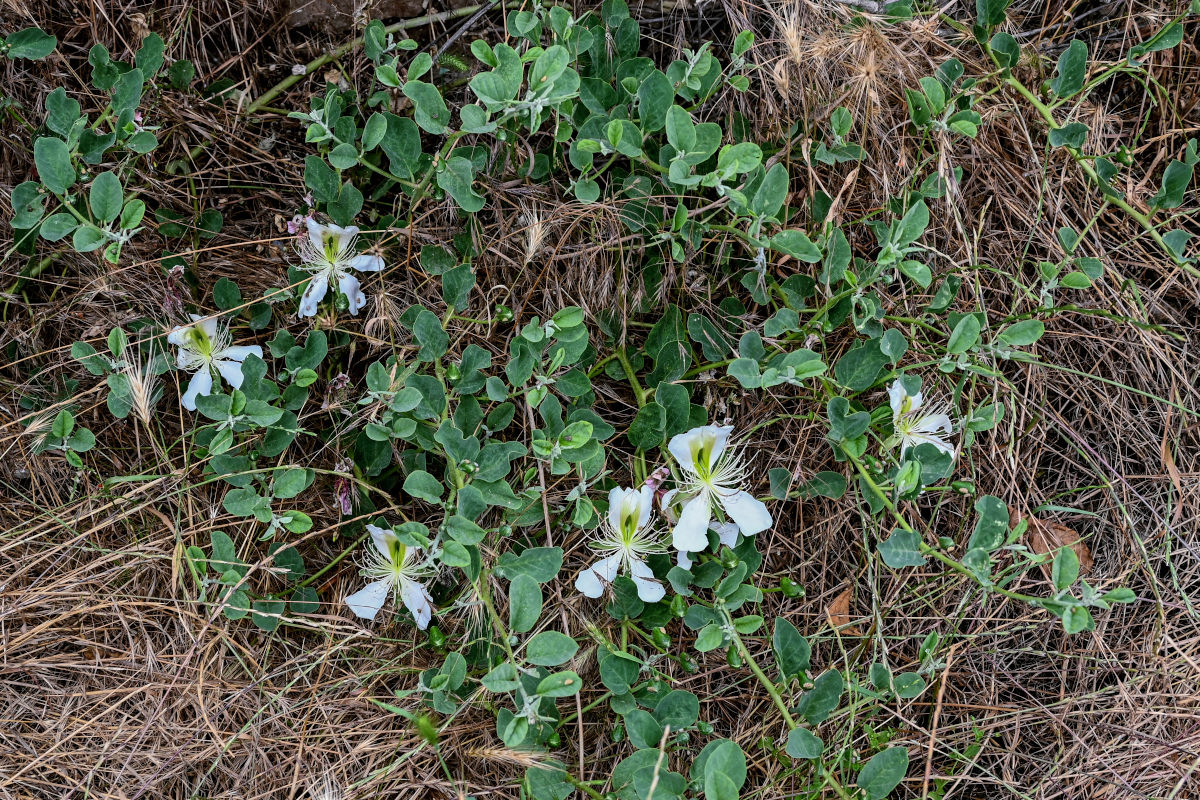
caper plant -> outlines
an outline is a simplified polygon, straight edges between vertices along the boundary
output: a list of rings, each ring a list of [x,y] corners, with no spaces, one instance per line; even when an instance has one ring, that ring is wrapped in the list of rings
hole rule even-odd
[[[871,219],[840,221],[820,189],[798,206],[792,193],[797,174],[863,160],[850,111],[838,107],[827,121],[797,121],[785,139],[760,142],[744,121],[709,113],[723,96],[751,87],[753,34],[742,31],[723,52],[707,42],[665,64],[652,58],[623,0],[581,14],[537,3],[507,13],[505,42],[471,41],[472,74],[457,96],[439,84],[439,61],[374,20],[362,32],[368,85],[327,89],[293,114],[308,146],[294,257],[271,296],[246,303],[234,281],[219,280],[188,321],[141,320],[134,337],[114,329],[105,355],[83,341],[72,352],[89,374],[104,379],[110,411],[124,417],[132,406],[127,363],[153,358],[157,375],[175,364],[186,425],[180,442],[199,481],[219,484],[229,524],[185,548],[196,596],[216,613],[283,635],[297,617],[334,609],[368,629],[411,623],[440,661],[383,708],[411,719],[431,747],[444,723],[470,705],[495,712],[495,737],[511,748],[557,753],[580,694],[583,713],[611,712],[622,757],[590,783],[553,758],[530,768],[523,783],[530,798],[734,798],[753,795],[747,752],[702,714],[702,698],[672,683],[716,652],[747,674],[777,713],[768,756],[841,797],[885,798],[905,777],[910,757],[902,746],[826,745],[820,727],[865,696],[881,704],[922,694],[946,639],[929,631],[919,671],[895,675],[885,663],[820,666],[804,631],[761,613],[766,592],[781,592],[785,604],[803,591],[788,576],[769,586],[759,543],[796,502],[857,492],[880,569],[939,569],[971,586],[979,603],[999,595],[1053,613],[1070,633],[1093,626],[1091,611],[1134,599],[1127,589],[1089,586],[1070,547],[1043,558],[1028,552],[1003,500],[976,491],[963,466],[979,436],[1002,430],[1005,407],[984,390],[1006,360],[1030,360],[1060,291],[1082,291],[1105,277],[1101,261],[1076,255],[1077,233],[1061,232],[1065,258],[1042,266],[1037,311],[1002,318],[961,298],[962,274],[933,272],[934,254],[924,242],[932,205],[947,194],[943,175],[917,175]],[[642,253],[624,265],[654,297],[671,266],[702,264],[734,289],[703,311],[642,303],[646,326],[630,336],[570,305],[543,319],[498,305],[482,320],[465,314],[480,303],[473,229],[502,174],[551,185],[581,204],[610,204]],[[158,139],[136,110],[164,67],[164,42],[152,34],[126,65],[98,45],[89,56],[93,83],[110,101],[92,118],[61,90],[50,93],[32,145],[39,177],[15,187],[13,227],[52,244],[70,234],[75,248],[116,262],[146,213],[129,176]],[[1098,85],[1086,79],[1087,49],[1074,44],[1061,58],[1046,102],[1016,77],[1021,47],[1000,31],[1007,0],[980,0],[976,37],[999,71],[971,78],[954,58],[906,93],[914,132],[952,139],[978,136],[989,80],[1025,95],[1048,120],[1051,147],[1065,147],[1118,208],[1113,155],[1085,154],[1086,130],[1058,125],[1050,111]],[[788,469],[765,469],[752,431],[731,426],[696,387],[699,377],[732,391],[786,398],[798,417],[822,426],[836,469],[798,481]],[[398,348],[362,363],[351,330],[368,297],[394,269],[419,269],[441,288],[398,314]],[[465,235],[424,247],[401,267],[385,233],[416,226],[422,206],[451,203]],[[40,420],[40,446],[85,471],[95,438],[66,409]],[[974,496],[973,530],[959,539],[935,533],[915,501],[935,490]],[[1166,172],[1156,208],[1177,207],[1197,160],[1194,140]],[[575,590],[593,625],[565,633],[547,606],[549,593]],[[886,316],[888,288],[929,293],[930,300],[913,325]],[[1031,565],[1052,558],[1053,594],[1032,594],[1013,587]],[[5,39],[6,57],[44,58],[54,44],[25,31]],[[317,529],[307,499],[332,482],[338,521]],[[311,570],[301,552],[312,536],[333,537],[342,555]],[[1112,70],[1137,70],[1137,59],[1182,35],[1176,20]],[[322,596],[317,578],[336,568],[348,570],[349,596]],[[597,386],[630,399],[631,415],[616,422]],[[191,66],[177,61],[166,72],[176,91],[190,85]],[[1171,230],[1157,238],[1181,261],[1187,236]],[[157,214],[164,237],[184,235],[178,218]],[[318,469],[309,444],[318,442],[335,468]],[[587,541],[587,556],[568,559],[565,541]]]

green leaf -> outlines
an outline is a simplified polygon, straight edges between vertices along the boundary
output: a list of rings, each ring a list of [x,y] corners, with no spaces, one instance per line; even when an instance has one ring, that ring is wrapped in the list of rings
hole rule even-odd
[[[1197,140],[1193,139],[1188,142],[1184,160],[1172,160],[1165,170],[1162,185],[1159,191],[1150,201],[1153,206],[1162,209],[1169,209],[1176,208],[1183,204],[1185,193],[1193,177],[1195,165],[1199,159],[1197,155]]]
[[[737,743],[730,740],[717,740],[707,744],[694,764],[692,770],[693,780],[697,777],[696,768],[702,769],[706,782],[706,797],[708,793],[708,779],[715,776],[722,776],[733,788],[733,800],[738,797],[737,793],[746,782],[747,772],[747,762],[745,754]]]
[[[1076,149],[1083,149],[1089,130],[1085,124],[1077,122],[1072,122],[1060,128],[1052,128],[1049,133],[1049,142],[1052,147],[1067,146]]]
[[[20,58],[32,60],[38,60],[46,57],[53,51],[57,43],[56,37],[48,34],[36,27],[31,27],[10,34],[4,41],[8,48],[7,54],[8,58]]]
[[[615,695],[627,694],[636,683],[640,673],[641,665],[634,657],[625,653],[602,651],[599,662],[599,671],[602,684]]]
[[[558,575],[563,563],[563,550],[558,547],[538,547],[525,549],[519,556],[509,552],[503,553],[498,560],[495,569],[496,574],[511,581],[521,574],[526,574],[539,583],[546,583]]]
[[[310,586],[304,586],[296,590],[293,594],[290,601],[289,606],[291,613],[296,614],[315,614],[319,609],[319,598],[316,589]]]
[[[217,308],[224,311],[237,307],[242,303],[242,294],[237,284],[228,278],[222,277],[214,284],[213,291],[214,302]]]
[[[1060,548],[1052,563],[1052,580],[1056,588],[1060,591],[1064,591],[1074,584],[1079,575],[1080,567],[1080,561],[1074,550],[1070,546]]]
[[[438,89],[430,83],[419,81],[410,81],[405,83],[402,91],[414,104],[414,121],[426,132],[436,135],[444,134],[450,121],[450,113]]]
[[[697,696],[691,692],[682,690],[671,690],[658,702],[653,711],[653,717],[659,724],[665,728],[669,726],[672,732],[676,732],[692,726],[697,721],[699,714],[699,702]]]
[[[888,539],[880,542],[878,546],[879,553],[887,566],[896,569],[923,565],[927,561],[920,551],[921,537],[916,532],[899,529],[895,529]]]
[[[663,737],[663,728],[649,712],[636,708],[625,715],[624,722],[631,744],[640,749],[649,749],[658,748]]]
[[[466,570],[471,566],[472,560],[470,552],[465,546],[457,542],[451,541],[443,544],[441,558],[442,562],[451,567],[457,567]]]
[[[446,527],[447,531],[453,539],[465,545],[475,545],[481,542],[485,536],[485,530],[472,521],[460,515],[452,515],[446,521]]]
[[[419,361],[431,362],[441,358],[447,351],[449,343],[449,337],[443,328],[440,319],[431,312],[425,309],[421,309],[413,323],[413,331],[414,337],[420,346],[417,356]]]
[[[774,235],[771,239],[772,248],[807,263],[818,263],[822,257],[820,249],[810,240],[806,234],[798,230],[785,230]]]
[[[1086,43],[1079,39],[1073,39],[1066,50],[1061,55],[1057,64],[1056,76],[1050,87],[1052,92],[1059,97],[1068,98],[1078,93],[1083,87],[1086,74],[1088,51]]]
[[[888,356],[882,352],[877,339],[872,341],[859,343],[842,356],[834,366],[834,376],[839,384],[853,391],[862,391],[870,387],[875,381],[880,371],[889,361]]]
[[[165,44],[162,38],[156,33],[150,32],[142,41],[141,46],[135,56],[134,62],[136,66],[148,80],[152,79],[162,67]]]
[[[420,470],[416,470],[408,475],[403,484],[403,490],[410,496],[432,503],[440,502],[444,487],[434,476],[427,472]]]
[[[329,152],[328,157],[330,163],[335,169],[344,170],[354,167],[358,162],[359,153],[357,149],[353,144],[347,143],[340,143]]]
[[[195,68],[193,63],[189,60],[178,60],[171,64],[168,70],[168,78],[172,87],[177,90],[181,91],[188,88],[195,76]]]
[[[222,531],[218,530],[210,533],[211,553],[209,564],[218,574],[233,570],[240,576],[244,576],[248,569],[237,556],[236,548],[230,537]]]
[[[664,73],[658,70],[653,70],[643,78],[637,92],[639,121],[643,130],[653,132],[661,130],[665,127],[667,111],[671,108],[675,92],[671,82]]]
[[[516,633],[524,633],[530,631],[536,624],[541,613],[543,605],[543,596],[538,582],[526,574],[518,574],[512,581],[509,588],[509,628]]]
[[[252,604],[252,622],[261,629],[267,631],[274,631],[279,625],[285,609],[285,602],[281,600],[255,600]]]
[[[76,172],[71,162],[70,153],[66,145],[62,140],[52,137],[41,137],[34,142],[34,157],[39,176],[48,189],[57,194],[64,194],[72,187],[76,180]]]
[[[460,208],[469,213],[475,213],[482,209],[485,201],[483,197],[476,192],[472,185],[474,178],[474,168],[472,163],[469,159],[459,156],[455,156],[448,159],[444,168],[437,173],[437,180],[438,186],[450,194]]]
[[[908,245],[920,238],[929,224],[929,210],[922,198],[909,209],[901,220],[896,224],[891,243],[898,247]]]
[[[578,650],[578,644],[570,637],[558,631],[548,630],[537,634],[527,642],[524,652],[526,660],[535,665],[550,667],[559,665],[568,661],[573,658]]]
[[[648,450],[658,446],[664,441],[666,428],[666,410],[656,402],[651,402],[640,408],[627,433],[630,443],[641,450]]]
[[[48,241],[58,241],[74,231],[79,226],[79,222],[72,215],[65,213],[56,213],[44,220],[39,230],[39,236]]]
[[[973,314],[967,314],[962,317],[952,332],[947,347],[948,353],[956,355],[964,353],[978,343],[981,327],[979,319]]]
[[[974,507],[979,516],[968,544],[968,550],[977,549],[989,552],[1001,546],[1004,542],[1008,533],[1009,513],[1007,506],[997,496],[985,495],[977,500]]]
[[[822,740],[804,728],[796,728],[789,732],[785,752],[794,758],[805,759],[814,759],[820,756],[824,748]]]
[[[49,129],[66,137],[75,123],[81,115],[81,107],[78,101],[67,96],[64,88],[58,87],[47,96],[45,103],[47,112],[46,125]]]
[[[1020,45],[1012,35],[1006,32],[998,32],[989,41],[988,46],[998,64],[1004,69],[1010,69],[1018,64],[1020,60]]]
[[[784,684],[798,676],[802,676],[810,664],[811,648],[808,642],[791,622],[781,617],[776,617],[772,641],[777,666]]]
[[[845,493],[848,487],[848,483],[844,475],[831,471],[822,471],[815,474],[812,479],[800,485],[797,489],[798,495],[802,498],[823,497],[831,499],[840,499]],[[865,412],[858,412],[843,419],[843,425],[857,425],[860,421],[864,428],[852,436],[846,437],[852,439],[864,432],[871,416]],[[844,429],[840,432],[844,435],[848,431]]]
[[[1005,12],[1011,0],[976,0],[976,12],[978,24],[985,27],[992,27],[1001,24],[1005,21]]]
[[[582,681],[579,675],[571,670],[552,674],[541,680],[537,687],[537,694],[544,697],[557,698],[572,696],[580,692]]]
[[[999,340],[1006,345],[1016,347],[1032,345],[1040,339],[1045,331],[1045,324],[1038,320],[1025,320],[1016,323],[1004,329],[998,336]]]
[[[836,670],[829,670],[817,677],[813,682],[813,686],[803,697],[797,708],[798,712],[811,723],[815,725],[824,721],[838,707],[844,688],[844,680],[840,672]]]
[[[750,389],[762,388],[762,378],[758,361],[747,358],[737,358],[728,365],[728,374],[737,379],[743,388]]]
[[[861,770],[855,784],[864,791],[867,800],[882,800],[896,788],[906,775],[909,763],[908,751],[902,747],[891,747],[873,756]]]
[[[273,473],[273,495],[278,498],[289,499],[297,496],[311,485],[315,477],[315,472],[302,468],[286,468],[277,470]]]
[[[295,581],[303,577],[306,571],[305,563],[301,555],[294,547],[285,545],[281,543],[274,543],[271,548],[274,558],[274,566],[280,569],[287,570],[283,576],[286,580]]]
[[[1069,634],[1074,634],[1093,629],[1094,627],[1094,621],[1088,609],[1082,606],[1071,606],[1065,610],[1062,616],[1062,621],[1065,632]]]
[[[499,693],[513,691],[521,687],[516,668],[511,662],[503,661],[480,679],[481,685],[490,692]]]

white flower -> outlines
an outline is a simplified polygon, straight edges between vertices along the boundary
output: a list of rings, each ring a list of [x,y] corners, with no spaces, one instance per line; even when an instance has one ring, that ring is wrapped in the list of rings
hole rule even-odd
[[[953,424],[948,413],[949,404],[936,405],[929,413],[919,414],[923,404],[923,393],[909,394],[901,380],[897,378],[889,389],[890,404],[893,412],[894,436],[888,441],[892,447],[898,442],[901,446],[901,458],[911,448],[927,442],[942,452],[953,455],[955,447],[944,437],[952,432]]]
[[[636,586],[640,599],[646,602],[655,602],[663,598],[666,589],[654,577],[651,568],[645,563],[644,555],[666,551],[650,524],[653,502],[653,489],[645,485],[639,489],[614,488],[610,491],[608,517],[601,521],[602,535],[590,545],[595,551],[611,553],[580,573],[574,587],[588,598],[599,598],[607,585],[611,584],[619,574],[628,573]]]
[[[683,552],[698,552],[707,548],[707,532],[713,519],[714,506],[720,508],[744,535],[751,536],[768,529],[772,524],[772,518],[764,503],[741,488],[746,469],[734,446],[728,443],[733,426],[702,426],[672,437],[667,447],[682,471],[679,490],[681,496],[686,497],[673,532],[673,547]]]
[[[347,597],[345,601],[356,616],[373,621],[389,595],[394,594],[412,614],[419,629],[426,630],[432,618],[432,599],[421,580],[433,573],[427,562],[418,561],[420,548],[403,544],[393,531],[368,524],[367,528],[373,540],[373,547],[366,550],[366,563],[360,571],[361,576],[375,579],[361,590]]]
[[[366,302],[359,280],[350,273],[351,269],[363,272],[380,272],[385,266],[382,257],[355,253],[355,242],[360,229],[354,226],[343,228],[334,224],[324,225],[308,217],[306,221],[308,235],[299,239],[298,250],[302,261],[300,268],[313,276],[302,298],[298,313],[302,318],[316,315],[318,305],[325,296],[331,281],[336,281],[340,292],[348,298],[350,314],[356,315]]]
[[[263,353],[261,346],[233,346],[228,326],[220,326],[215,318],[205,318],[192,314],[193,324],[175,328],[168,335],[168,341],[178,347],[177,364],[179,369],[194,373],[187,389],[181,398],[182,406],[191,411],[196,410],[196,397],[200,395],[211,395],[214,383],[214,370],[235,389],[239,389],[243,381],[243,360],[252,354],[261,358]]]
[[[693,498],[689,495],[683,495],[676,488],[664,493],[660,501],[663,516],[673,525],[678,522],[683,507]],[[711,520],[707,529],[717,533],[720,544],[731,548],[735,546],[740,529],[736,523]],[[690,570],[693,562],[687,551],[679,550],[675,561],[679,567]]]

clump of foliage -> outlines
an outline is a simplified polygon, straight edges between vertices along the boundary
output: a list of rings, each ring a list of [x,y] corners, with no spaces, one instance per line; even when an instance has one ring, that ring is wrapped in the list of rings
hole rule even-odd
[[[611,734],[629,747],[602,783],[586,782],[552,758],[528,768],[524,789],[532,798],[748,797],[747,752],[700,717],[701,697],[671,685],[664,663],[695,673],[695,654],[719,651],[769,696],[779,716],[768,755],[843,797],[885,798],[910,766],[906,747],[883,740],[866,750],[826,745],[819,728],[842,707],[920,696],[937,672],[945,642],[932,632],[921,644],[922,668],[896,675],[883,660],[844,671],[814,669],[809,639],[789,621],[757,614],[765,593],[801,594],[792,580],[764,585],[757,536],[773,524],[772,506],[857,491],[867,515],[892,532],[875,544],[884,568],[950,571],[974,580],[980,604],[997,594],[1049,612],[1072,634],[1091,629],[1093,612],[1134,599],[1126,588],[1099,589],[1082,580],[1073,548],[1038,557],[1020,543],[1029,523],[955,473],[980,436],[1003,435],[1004,405],[989,398],[1002,361],[1028,361],[1059,298],[1105,279],[1101,260],[1074,255],[1080,232],[1061,230],[1065,259],[1040,265],[1039,310],[1010,317],[961,304],[962,275],[935,275],[922,239],[946,180],[936,172],[916,176],[874,217],[839,226],[829,215],[834,199],[819,191],[799,205],[791,194],[796,171],[862,159],[851,112],[839,107],[822,131],[797,121],[789,137],[763,142],[744,126],[707,120],[707,105],[752,86],[754,36],[743,31],[723,55],[708,43],[664,65],[645,55],[641,31],[621,0],[579,16],[557,6],[509,12],[507,42],[471,42],[478,68],[466,84],[470,100],[453,107],[436,81],[434,58],[376,20],[365,27],[361,45],[375,72],[370,90],[330,87],[292,117],[305,125],[307,203],[295,222],[297,251],[284,288],[250,300],[227,278],[211,287],[213,308],[178,326],[147,319],[134,331],[112,330],[105,353],[82,341],[71,352],[104,386],[113,416],[145,415],[163,396],[151,383],[173,363],[189,384],[180,399],[194,424],[179,444],[204,481],[224,486],[223,509],[246,524],[186,548],[195,597],[216,612],[269,632],[342,599],[358,619],[409,614],[441,661],[382,708],[410,719],[431,748],[448,722],[471,708],[495,715],[495,737],[514,750],[553,753],[573,716],[562,700],[582,694],[620,719]],[[475,215],[486,212],[490,179],[503,173],[565,188],[580,204],[615,207],[622,226],[647,245],[635,271],[652,297],[670,265],[702,264],[737,287],[708,314],[667,306],[634,345],[610,319],[591,326],[579,306],[520,321],[502,304],[482,320],[466,316],[476,284]],[[129,177],[158,144],[147,98],[161,81],[187,88],[194,72],[186,61],[165,66],[163,40],[151,34],[129,64],[92,49],[92,83],[110,102],[93,118],[60,88],[50,94],[32,146],[39,175],[12,192],[19,246],[65,240],[116,265],[147,211]],[[1013,74],[1022,48],[1001,30],[1006,2],[981,0],[974,36],[997,69],[974,77],[954,58],[907,92],[911,124],[922,135],[977,136],[987,92],[1005,86],[1026,96],[1047,122],[1051,147],[1064,147],[1105,199],[1137,220],[1176,261],[1189,268],[1186,230],[1161,231],[1114,186],[1124,155],[1088,152],[1087,127],[1054,114],[1117,71],[1137,72],[1141,56],[1181,41],[1183,16],[1090,80],[1086,44],[1071,43],[1047,87],[1028,87]],[[419,210],[450,198],[463,235],[421,249],[413,265],[439,281],[442,295],[406,307],[397,320],[412,347],[361,367],[349,360],[355,337],[341,322],[368,303],[361,282],[398,266],[389,233],[418,224]],[[787,393],[798,417],[821,425],[841,472],[824,471],[797,485],[790,470],[771,469],[761,498],[753,448],[695,392],[700,377],[725,380],[751,392]],[[310,441],[334,450],[341,556],[327,564],[307,564],[301,550],[318,531],[302,503],[323,471],[303,464]],[[972,495],[975,513],[961,539],[930,535],[909,502],[939,491]],[[60,450],[73,468],[86,471],[95,438],[66,407],[40,421],[39,449]],[[581,637],[558,631],[546,595],[554,584],[573,585],[589,599],[596,623]],[[878,291],[898,284],[933,293],[910,338],[885,317]],[[1178,208],[1198,160],[1195,139],[1163,175],[1154,208]],[[320,596],[320,578],[354,560],[362,564],[363,588],[346,598]],[[621,386],[637,411],[622,428],[598,410],[598,384]],[[8,58],[44,58],[55,42],[33,28],[5,39]],[[1034,596],[1011,587],[1030,567],[1049,561],[1054,593]],[[597,557],[568,571],[557,539],[584,535]],[[334,394],[356,410],[342,419],[315,412]],[[220,214],[194,219],[197,237],[220,228]],[[284,322],[293,312],[316,323],[299,337]],[[547,499],[546,475],[568,487],[562,502]],[[803,135],[817,140],[805,163],[793,143]],[[868,257],[851,251],[864,234],[876,243]],[[450,326],[467,325],[466,345],[451,341]],[[767,317],[760,327],[742,322],[751,307]],[[469,621],[447,636],[442,619]],[[738,247],[713,247],[716,237],[733,237]],[[485,343],[507,342],[500,358]],[[162,212],[160,230],[180,221]]]

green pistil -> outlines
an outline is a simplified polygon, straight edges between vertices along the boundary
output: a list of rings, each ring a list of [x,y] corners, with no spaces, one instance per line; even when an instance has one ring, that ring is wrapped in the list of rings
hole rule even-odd
[[[188,331],[186,335],[191,349],[198,354],[207,358],[212,355],[213,347],[213,343],[205,331],[198,325],[194,325]]]
[[[323,238],[324,250],[326,258],[329,262],[334,262],[337,260],[339,253],[337,238],[331,235],[327,235]]]
[[[394,539],[389,541],[389,554],[392,561],[393,565],[398,566],[404,563],[404,559],[406,554],[406,546]]]
[[[698,444],[693,444],[693,462],[700,478],[707,481],[710,476],[710,459],[709,454],[714,444],[714,438],[707,436],[702,438]]]

